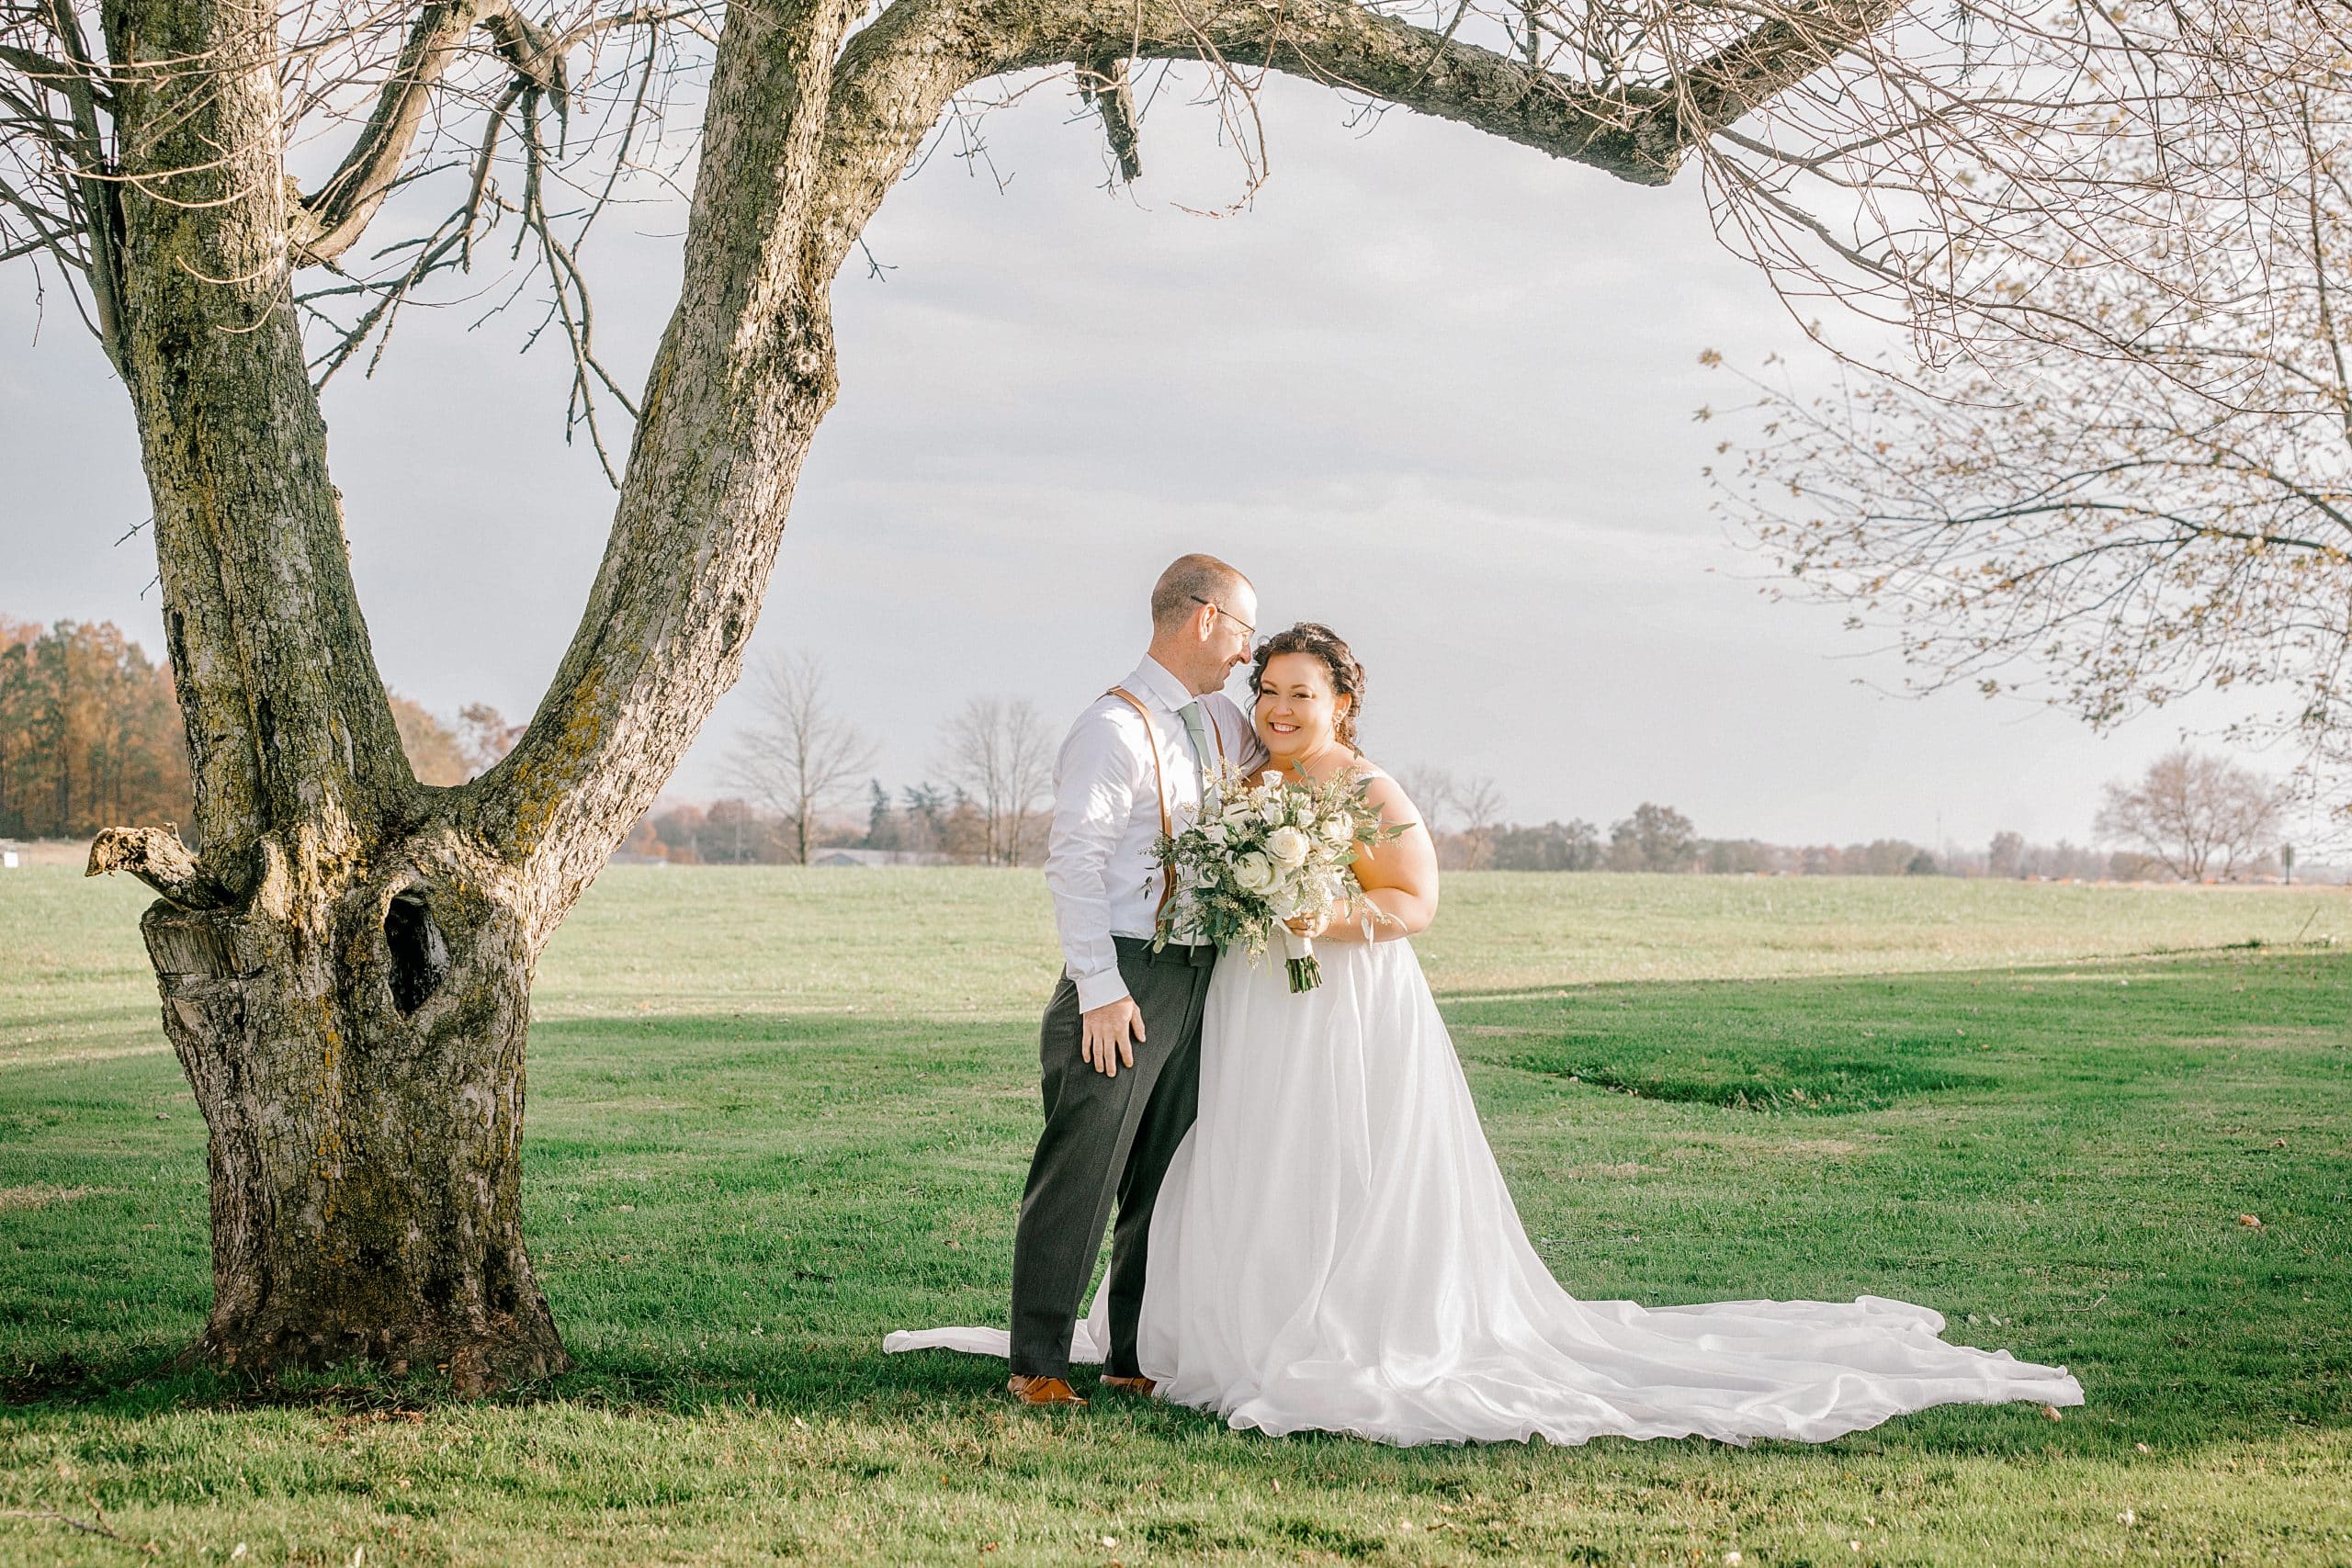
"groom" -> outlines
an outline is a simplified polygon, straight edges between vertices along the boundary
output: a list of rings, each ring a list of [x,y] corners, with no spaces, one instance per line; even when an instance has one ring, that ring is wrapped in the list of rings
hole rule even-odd
[[[1059,753],[1046,871],[1066,967],[1043,1020],[1040,1047],[1046,1121],[1022,1200],[1014,1248],[1009,1390],[1021,1404],[1082,1406],[1068,1378],[1076,1315],[1116,1199],[1117,1219],[1108,1280],[1110,1329],[1103,1387],[1147,1395],[1153,1386],[1138,1367],[1136,1343],[1152,1207],[1170,1160],[1196,1116],[1200,1025],[1216,948],[1177,939],[1155,953],[1150,939],[1170,891],[1154,844],[1201,804],[1207,773],[1223,758],[1247,767],[1263,757],[1246,716],[1219,691],[1232,670],[1249,658],[1258,607],[1250,580],[1217,558],[1193,553],[1167,567],[1151,592],[1152,638],[1141,665],[1078,717]]]

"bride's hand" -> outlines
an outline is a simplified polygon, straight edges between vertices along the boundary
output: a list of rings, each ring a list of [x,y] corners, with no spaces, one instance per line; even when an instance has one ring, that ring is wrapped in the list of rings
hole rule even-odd
[[[1310,940],[1321,935],[1328,930],[1332,920],[1329,909],[1313,914],[1298,916],[1286,922],[1288,929],[1300,937]]]

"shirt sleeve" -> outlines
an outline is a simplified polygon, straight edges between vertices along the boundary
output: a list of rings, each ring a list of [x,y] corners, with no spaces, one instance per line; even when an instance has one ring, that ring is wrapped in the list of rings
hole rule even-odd
[[[1137,787],[1134,759],[1115,714],[1092,709],[1081,716],[1066,739],[1056,765],[1053,813],[1044,873],[1051,895],[1065,970],[1075,984],[1081,1010],[1089,1010],[1128,996],[1113,939],[1107,868],[1133,811]]]

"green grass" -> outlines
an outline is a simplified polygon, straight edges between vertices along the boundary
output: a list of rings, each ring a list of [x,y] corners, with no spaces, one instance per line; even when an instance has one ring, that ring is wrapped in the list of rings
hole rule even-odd
[[[1028,874],[670,871],[608,874],[548,955],[534,1036],[526,1196],[536,1258],[580,1371],[532,1393],[461,1405],[359,1376],[258,1394],[216,1380],[152,1375],[199,1323],[208,1293],[201,1126],[157,1030],[130,888],[45,871],[0,875],[0,1508],[102,1518],[124,1541],[0,1515],[0,1563],[165,1560],[308,1563],[899,1562],[2352,1562],[2352,963],[2346,894],[1583,877],[1459,877],[1425,949],[1494,1143],[1535,1245],[1577,1294],[1664,1302],[1760,1295],[1896,1294],[1945,1311],[1956,1338],[2071,1365],[2091,1399],[2057,1424],[2027,1407],[1936,1410],[1820,1449],[1663,1444],[1395,1451],[1347,1439],[1237,1435],[1189,1412],[1106,1404],[1069,1421],[1007,1408],[993,1362],[877,1353],[888,1326],[1002,1320],[1013,1204],[1036,1122],[1033,1017],[1053,962],[1044,895]]]

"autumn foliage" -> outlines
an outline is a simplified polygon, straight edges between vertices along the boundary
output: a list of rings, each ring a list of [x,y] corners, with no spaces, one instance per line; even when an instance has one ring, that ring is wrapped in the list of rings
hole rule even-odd
[[[113,623],[60,621],[49,628],[0,617],[0,836],[21,838],[82,837],[107,825],[187,823],[193,819],[187,752],[170,677]]]

